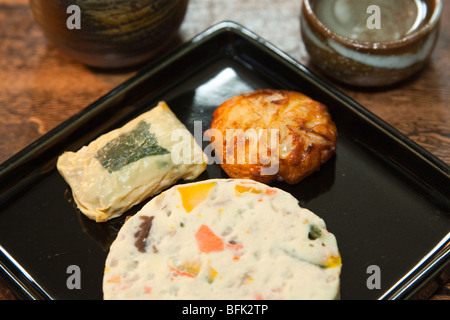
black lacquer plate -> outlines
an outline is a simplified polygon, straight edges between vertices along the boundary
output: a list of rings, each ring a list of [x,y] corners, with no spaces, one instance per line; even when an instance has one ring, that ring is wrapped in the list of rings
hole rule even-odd
[[[202,121],[204,130],[208,129],[215,109],[220,103],[235,95],[261,88],[285,89],[299,91],[327,105],[339,131],[337,154],[318,171],[297,185],[274,184],[297,197],[301,205],[311,210],[324,219],[329,230],[336,235],[342,256],[341,299],[408,299],[418,294],[434,279],[448,269],[450,258],[450,188],[449,167],[402,135],[355,102],[272,45],[243,27],[231,22],[223,22],[209,29],[165,57],[143,69],[135,76],[50,132],[0,166],[0,270],[3,277],[21,297],[35,299],[102,299],[102,280],[104,264],[110,245],[127,216],[133,214],[142,206],[135,207],[122,217],[100,225],[84,217],[73,204],[70,189],[55,168],[56,159],[64,150],[76,150],[101,134],[118,127],[155,105],[159,100],[165,100],[183,123],[194,133],[194,121]],[[71,273],[69,266],[77,266],[81,272],[81,288],[68,289]],[[211,164],[198,179],[227,177],[218,166]],[[376,284],[373,275],[380,275],[379,289],[367,284]]]

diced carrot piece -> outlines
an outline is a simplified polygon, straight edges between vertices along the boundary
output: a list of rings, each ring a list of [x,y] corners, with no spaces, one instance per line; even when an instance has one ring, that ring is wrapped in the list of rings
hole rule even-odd
[[[235,244],[227,243],[226,246],[228,248],[236,250],[239,250],[243,248],[243,245],[241,244]]]
[[[265,192],[266,195],[273,195],[277,193],[277,190],[271,189],[266,189]]]
[[[212,283],[217,275],[218,271],[213,268],[209,266],[207,272],[207,279],[209,283]]]
[[[180,186],[177,188],[181,196],[182,203],[184,208],[186,212],[190,212],[197,206],[207,198],[211,190],[216,184],[216,182],[211,182],[207,183],[203,183],[187,186]]]
[[[171,266],[169,266],[170,270],[176,273],[176,275],[184,276],[192,278],[194,278],[197,276],[191,273],[179,270]]]
[[[238,196],[245,192],[249,192],[257,194],[262,193],[262,191],[257,189],[253,187],[249,187],[238,185],[236,185],[235,188],[235,192]]]
[[[195,236],[199,250],[204,253],[208,253],[216,251],[220,251],[224,250],[224,245],[222,239],[215,234],[208,226],[202,225],[197,232]]]
[[[239,194],[250,191],[253,188],[251,187],[247,187],[239,185],[236,185],[235,187],[235,191],[237,195],[241,195]]]
[[[336,256],[330,255],[332,256],[329,256],[325,264],[325,267],[328,268],[332,268],[336,267],[341,266],[342,262],[341,261],[341,257],[340,255]]]
[[[174,273],[175,271],[175,275],[185,276],[193,278],[197,276],[200,271],[201,267],[201,263],[195,260],[187,260],[189,261],[184,261],[180,264],[176,264],[176,265],[171,261],[169,261],[169,267]]]
[[[253,180],[242,180],[238,182],[241,184],[250,184],[254,185],[257,183]]]
[[[152,288],[148,286],[145,286],[144,289],[144,293],[149,294],[151,294],[152,290]]]
[[[107,282],[114,283],[119,283],[121,281],[121,277],[120,276],[116,276],[114,277],[113,277],[107,280]]]

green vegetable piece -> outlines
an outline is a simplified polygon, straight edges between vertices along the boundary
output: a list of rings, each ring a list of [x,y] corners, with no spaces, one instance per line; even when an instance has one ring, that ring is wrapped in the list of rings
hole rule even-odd
[[[121,135],[107,143],[104,147],[97,152],[96,158],[101,164],[110,173],[117,171],[129,164],[149,156],[162,155],[170,153],[168,150],[158,145],[157,139],[154,134],[150,133],[150,126],[151,125],[142,120],[133,131],[121,134]]]
[[[308,234],[308,238],[311,240],[315,240],[321,237],[321,230],[315,225],[310,225],[310,229]]]

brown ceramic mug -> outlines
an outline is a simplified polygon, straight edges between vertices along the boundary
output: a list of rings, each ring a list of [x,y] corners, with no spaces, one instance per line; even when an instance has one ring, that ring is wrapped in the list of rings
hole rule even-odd
[[[394,85],[412,76],[425,67],[430,58],[438,39],[443,1],[439,0],[323,0],[304,0],[301,12],[301,32],[304,43],[313,64],[325,74],[340,82],[360,87],[377,87]],[[378,7],[381,21],[379,27],[371,26],[372,7]]]
[[[30,0],[30,8],[37,23],[41,28],[48,39],[63,52],[74,59],[90,66],[104,68],[118,68],[136,65],[160,55],[175,36],[184,18],[189,0]]]

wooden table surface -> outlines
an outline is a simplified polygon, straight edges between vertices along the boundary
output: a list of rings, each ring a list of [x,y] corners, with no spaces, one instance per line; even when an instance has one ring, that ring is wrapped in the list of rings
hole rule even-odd
[[[31,15],[27,0],[0,0],[0,163],[5,160],[48,131],[133,75],[137,71],[117,72],[95,71],[80,64],[63,55],[48,42]],[[429,65],[421,72],[408,81],[388,89],[378,89],[366,90],[339,86],[344,92],[446,163],[450,164],[450,23],[450,3],[444,1],[444,11],[439,40]],[[301,0],[191,0],[180,31],[180,39],[184,42],[209,27],[223,20],[231,20],[239,23],[263,37],[302,63],[309,67],[309,59],[301,40],[299,21]],[[450,300],[450,281],[436,290],[429,300]],[[13,293],[0,280],[0,300],[16,299]]]

